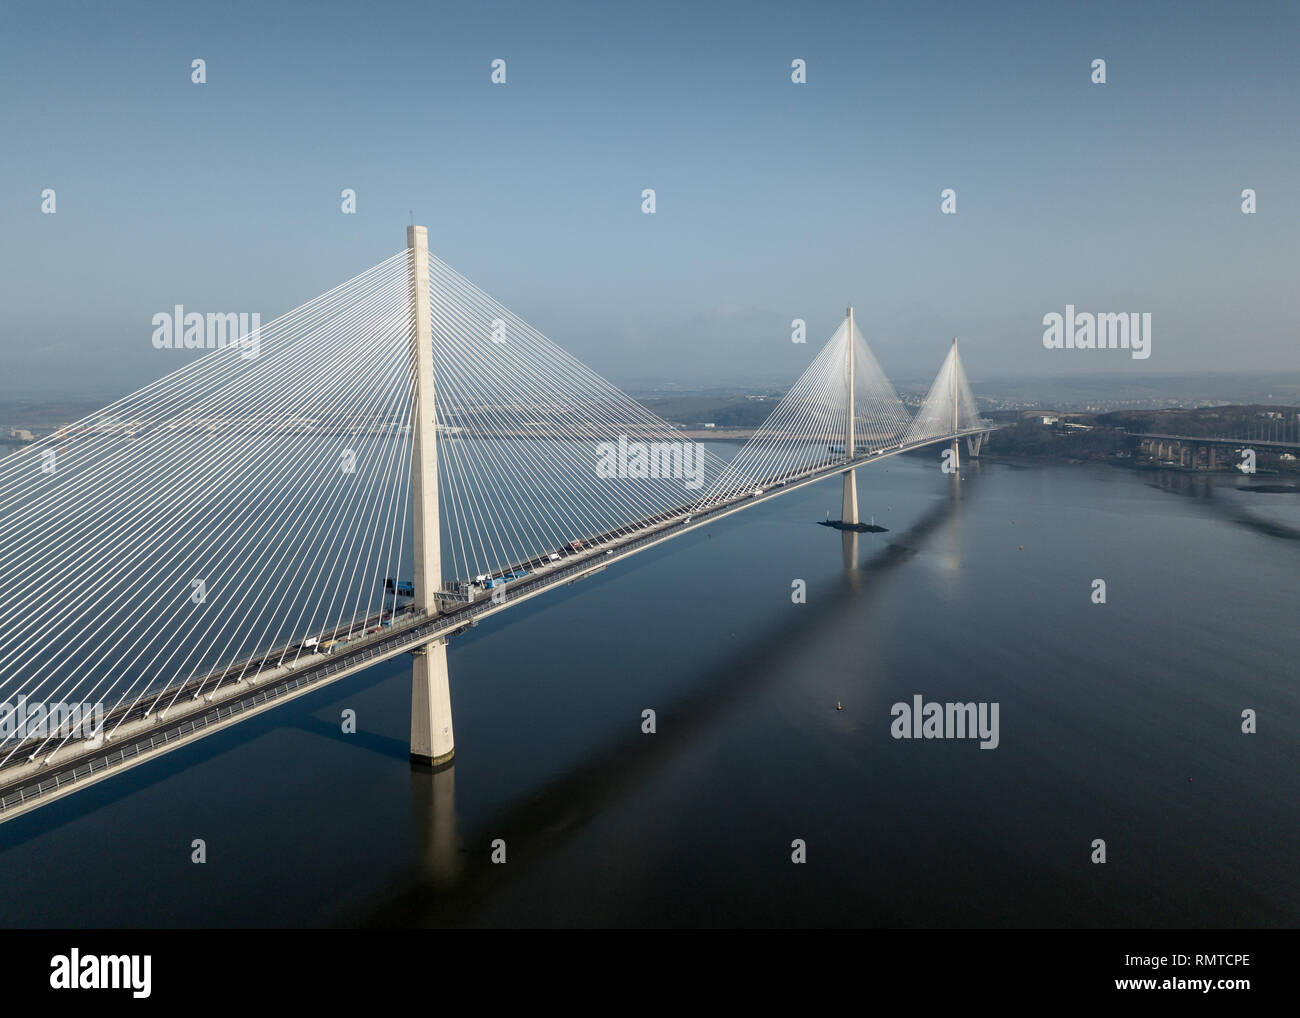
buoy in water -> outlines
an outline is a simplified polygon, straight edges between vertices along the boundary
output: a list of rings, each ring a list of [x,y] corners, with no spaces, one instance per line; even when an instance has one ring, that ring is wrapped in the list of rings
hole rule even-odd
[[[838,711],[842,711],[844,709],[841,702],[837,700],[836,710]]]
[[[1023,551],[1023,545],[1020,545],[1018,550]]]

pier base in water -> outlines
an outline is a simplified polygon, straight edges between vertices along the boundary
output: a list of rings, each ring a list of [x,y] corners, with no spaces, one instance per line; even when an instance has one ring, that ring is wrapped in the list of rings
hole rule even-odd
[[[440,640],[412,652],[412,688],[410,756],[413,761],[434,766],[450,762],[454,755],[454,743],[446,650],[446,641]]]

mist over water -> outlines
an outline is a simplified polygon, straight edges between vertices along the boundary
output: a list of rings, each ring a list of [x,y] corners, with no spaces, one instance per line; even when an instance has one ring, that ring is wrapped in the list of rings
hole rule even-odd
[[[838,479],[751,508],[485,622],[449,646],[457,762],[442,772],[413,769],[407,758],[411,671],[406,657],[387,663],[0,826],[0,868],[29,890],[0,898],[3,925],[489,925],[1279,926],[1293,924],[1300,903],[1298,793],[1300,696],[1294,678],[1294,603],[1300,552],[1300,496],[1238,491],[1242,480],[1079,466],[966,463],[959,483],[941,473],[935,456],[892,459],[857,471],[861,514],[889,532],[848,536],[815,524],[840,506]],[[981,751],[976,740],[894,740],[891,705],[924,700],[1000,703],[1000,745]],[[1241,734],[1242,709],[1257,710],[1259,734]],[[340,732],[341,711],[356,710],[358,734]],[[807,842],[807,865],[790,863],[793,839]],[[1093,839],[1106,839],[1107,864],[1090,863]],[[206,840],[207,864],[189,862],[193,839]],[[792,580],[807,581],[807,604],[791,603]],[[1106,579],[1107,604],[1091,603],[1093,579]],[[644,709],[657,711],[657,734],[641,734]],[[495,838],[506,840],[507,864],[490,863]]]

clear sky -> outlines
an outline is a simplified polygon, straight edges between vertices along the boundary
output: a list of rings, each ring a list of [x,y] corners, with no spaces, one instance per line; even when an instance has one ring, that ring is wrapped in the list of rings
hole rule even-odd
[[[858,324],[893,377],[932,374],[956,334],[971,377],[1080,371],[1238,371],[1300,368],[1300,199],[1296,198],[1300,147],[1300,3],[706,3],[53,3],[0,6],[1,387],[133,388],[178,367],[185,354],[153,349],[151,316],[178,303],[197,311],[259,311],[265,322],[399,250],[412,208],[439,256],[600,372],[623,385],[658,379],[706,385],[795,379],[852,301]],[[1081,310],[1152,312],[1153,354],[1044,350],[1042,317],[1071,303]],[[808,345],[790,343],[791,319],[808,321]],[[957,215],[940,214],[942,189],[957,191]],[[340,213],[342,189],[356,189],[357,214]],[[1256,189],[1258,213],[1241,214],[1242,189]],[[1092,59],[1107,60],[1107,84],[1090,82]],[[56,189],[57,214],[41,214],[42,189]],[[207,84],[191,84],[192,59],[207,61]],[[641,213],[642,189],[657,190],[657,214]],[[793,59],[807,61],[807,84],[791,83]],[[507,84],[490,82],[494,58],[506,60]]]

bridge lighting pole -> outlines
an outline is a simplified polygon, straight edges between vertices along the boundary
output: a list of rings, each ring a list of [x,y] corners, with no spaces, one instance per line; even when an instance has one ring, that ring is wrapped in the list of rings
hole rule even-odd
[[[416,378],[411,421],[412,440],[413,600],[414,609],[432,616],[438,612],[437,593],[441,585],[441,564],[435,388],[431,318],[427,227],[410,225],[407,229],[407,244],[410,260],[410,290],[414,323],[411,333],[411,361]],[[412,698],[410,754],[413,761],[435,765],[450,761],[455,753],[445,639],[438,639],[412,652]]]
[[[957,354],[957,337],[954,337],[952,345],[950,373],[950,384],[952,407],[952,432],[954,436],[951,443],[952,459],[952,465],[955,472],[960,466],[960,439],[956,437],[958,429],[958,395],[956,382],[958,369]]]
[[[854,426],[855,409],[854,404],[854,327],[853,309],[851,305],[847,309],[847,365],[846,369],[847,389],[847,406],[844,450],[847,463],[855,457]],[[851,467],[844,472],[841,521],[845,523],[859,523],[855,475]]]

